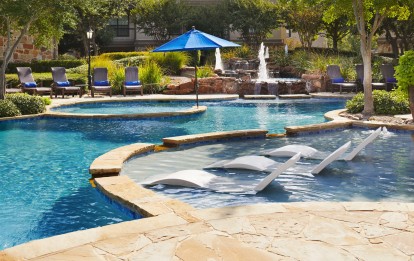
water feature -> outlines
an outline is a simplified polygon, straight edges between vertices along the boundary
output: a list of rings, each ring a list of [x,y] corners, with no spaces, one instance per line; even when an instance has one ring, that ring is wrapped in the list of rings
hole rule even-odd
[[[265,53],[264,57],[265,59],[269,59],[270,57],[269,53],[269,49],[267,46],[265,49]]]
[[[260,93],[263,83],[267,83],[268,94],[278,95],[279,83],[286,83],[288,90],[288,94],[292,94],[292,84],[301,82],[301,78],[270,78],[269,73],[267,69],[267,65],[266,60],[268,58],[269,54],[268,48],[264,46],[264,43],[262,42],[258,53],[259,63],[258,74],[258,78],[253,81],[255,81],[254,92],[255,95],[261,94]],[[287,56],[287,46],[286,44],[285,50]]]
[[[215,53],[215,70],[222,70],[220,71],[224,72],[224,68],[221,57],[220,49],[218,48],[216,48]]]
[[[258,55],[259,60],[258,77],[257,81],[266,81],[269,79],[266,62],[265,59],[265,48],[264,43],[261,43]]]

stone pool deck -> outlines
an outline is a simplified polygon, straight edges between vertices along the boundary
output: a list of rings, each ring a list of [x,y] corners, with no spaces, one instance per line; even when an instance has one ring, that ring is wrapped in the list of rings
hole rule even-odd
[[[198,210],[186,209],[177,213],[171,212],[152,217],[67,234],[30,242],[0,252],[0,260],[414,260],[414,204],[399,203],[329,202],[306,202],[302,203],[260,204],[248,206]]]

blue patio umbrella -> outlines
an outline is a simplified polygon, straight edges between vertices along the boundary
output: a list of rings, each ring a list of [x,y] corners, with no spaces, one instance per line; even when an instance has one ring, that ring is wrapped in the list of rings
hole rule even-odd
[[[234,43],[217,37],[197,30],[196,30],[194,26],[191,30],[176,38],[168,42],[153,50],[152,52],[163,52],[186,51],[209,50],[218,48],[227,47],[240,47],[240,45]],[[198,89],[197,70],[197,66],[195,66],[195,80],[196,102],[198,108]]]

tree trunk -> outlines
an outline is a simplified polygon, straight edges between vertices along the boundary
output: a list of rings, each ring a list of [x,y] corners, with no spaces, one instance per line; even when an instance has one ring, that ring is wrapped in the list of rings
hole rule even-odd
[[[8,64],[12,58],[13,54],[24,35],[27,33],[35,17],[31,17],[31,18],[27,24],[21,29],[20,34],[14,42],[15,43],[11,44],[12,43],[11,32],[11,28],[8,20],[6,18],[7,22],[6,21],[7,29],[7,42],[6,47],[4,53],[3,62],[1,67],[0,78],[0,99],[3,100],[5,99],[6,84],[5,77],[5,72],[8,65]]]
[[[387,40],[390,44],[392,48],[393,57],[396,58],[398,58],[399,54],[398,48],[397,37],[393,37],[389,29],[387,27],[386,32],[386,38]]]
[[[363,114],[366,116],[370,116],[370,115],[374,114],[374,107],[372,91],[372,78],[371,57],[371,49],[367,50],[366,48],[362,48],[362,44],[361,47],[361,54],[363,59],[364,73],[363,83],[364,89],[364,107]]]
[[[408,89],[409,101],[409,105],[411,113],[413,120],[414,122],[414,86],[410,86]]]
[[[338,49],[338,39],[337,35],[332,35],[333,48],[336,52]]]

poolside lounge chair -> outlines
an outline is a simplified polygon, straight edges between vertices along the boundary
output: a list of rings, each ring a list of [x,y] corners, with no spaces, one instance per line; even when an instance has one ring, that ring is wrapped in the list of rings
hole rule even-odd
[[[319,151],[309,146],[301,145],[288,145],[272,150],[266,151],[263,155],[273,156],[278,157],[289,157],[299,152],[300,152],[302,156],[306,158],[317,159],[323,159],[327,157],[325,156],[331,152]],[[352,160],[359,152],[374,140],[381,134],[381,127],[377,129],[349,153],[342,155],[344,156],[337,159],[348,161]],[[386,131],[386,129],[383,130]]]
[[[150,186],[159,184],[179,186],[198,188],[202,188],[220,192],[240,193],[245,192],[258,192],[264,189],[276,178],[282,173],[295,164],[300,159],[300,155],[298,154],[281,164],[276,169],[257,183],[257,181],[252,181],[247,184],[238,182],[232,179],[218,176],[203,170],[184,170],[169,174],[159,175],[150,178],[142,182],[141,185]]]
[[[143,88],[140,81],[139,82],[138,72],[138,68],[136,67],[126,67],[125,70],[125,80],[123,84],[123,95],[126,96],[127,92],[129,92],[140,91],[141,97],[143,94]]]
[[[266,171],[270,170],[274,167],[278,168],[278,163],[272,160],[262,156],[242,156],[244,157],[239,157],[233,160],[225,160],[217,162],[205,167],[205,169],[212,168],[248,169],[253,170]],[[350,146],[351,142],[349,141],[333,152],[324,158],[317,166],[313,167],[310,171],[311,174],[317,174],[322,171],[325,167],[342,156],[345,152]],[[290,156],[300,156],[304,153],[309,155],[309,151],[306,149],[298,150],[295,152],[289,150]],[[268,155],[273,156],[270,152]],[[288,156],[285,153],[284,156]]]
[[[390,91],[396,87],[397,83],[397,81],[394,75],[395,73],[394,66],[391,64],[382,64],[381,67],[381,72],[383,76],[385,84],[386,84],[386,90],[389,91]]]
[[[327,72],[329,79],[329,84],[332,92],[334,92],[334,87],[338,88],[341,94],[343,90],[350,91],[355,91],[356,93],[357,88],[357,84],[353,82],[346,82],[342,75],[340,71],[340,67],[337,65],[328,65],[327,68]]]
[[[17,93],[23,92],[22,91],[22,89],[20,88],[12,88],[11,83],[7,83],[6,81],[5,92],[6,94]]]
[[[50,98],[52,98],[52,88],[48,87],[38,87],[33,77],[31,68],[29,67],[17,67],[17,72],[20,83],[19,85],[21,88],[23,92],[35,95],[39,95],[48,94],[50,95]]]
[[[80,87],[76,87],[71,85],[66,76],[66,69],[63,67],[53,67],[51,68],[53,81],[52,87],[54,91],[55,95],[56,98],[59,92],[62,96],[63,99],[66,93],[67,94],[72,94],[73,97],[75,93],[79,95],[79,97],[82,97],[82,91]]]
[[[93,98],[95,93],[108,93],[111,98],[112,96],[112,88],[108,79],[108,72],[107,68],[99,67],[95,68],[94,67],[93,79],[91,89],[91,95]]]
[[[358,89],[364,90],[363,84],[364,74],[364,69],[362,64],[358,64],[356,65],[357,81]],[[375,90],[385,90],[386,88],[386,84],[381,82],[372,82],[372,89]]]

